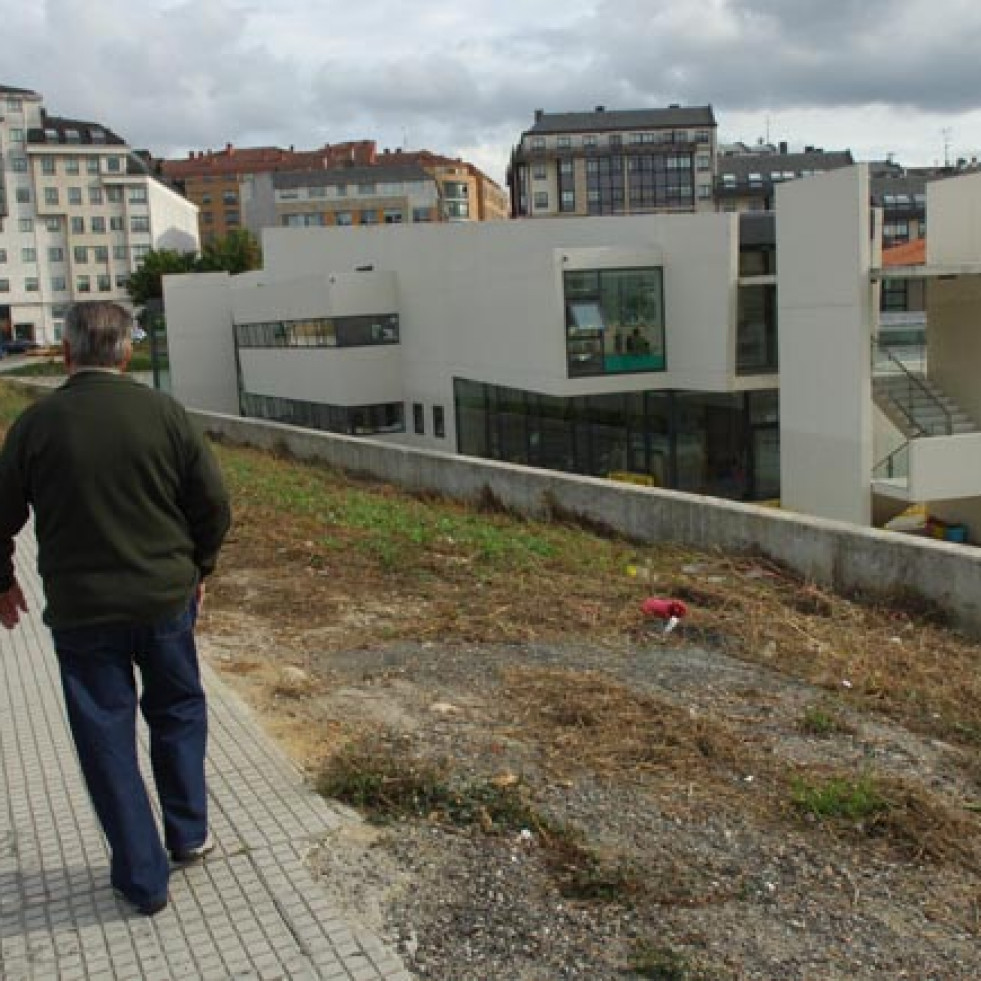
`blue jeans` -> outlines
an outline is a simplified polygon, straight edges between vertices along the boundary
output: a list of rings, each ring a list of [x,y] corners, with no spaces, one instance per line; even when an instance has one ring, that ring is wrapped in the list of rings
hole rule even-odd
[[[202,845],[207,835],[207,801],[204,766],[207,736],[207,715],[193,632],[198,608],[193,599],[184,611],[152,625],[116,624],[52,631],[60,668],[68,718],[86,785],[111,850],[111,883],[134,903],[149,903],[166,896],[170,864],[157,830],[147,792],[138,764],[136,734],[137,692],[133,665],[139,666],[143,691],[139,703],[150,732],[150,756],[155,785],[163,815],[165,846],[174,852]]]

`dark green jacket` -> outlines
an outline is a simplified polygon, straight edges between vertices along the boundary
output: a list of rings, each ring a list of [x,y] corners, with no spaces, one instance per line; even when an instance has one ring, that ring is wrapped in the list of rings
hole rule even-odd
[[[230,520],[228,500],[216,462],[179,402],[117,373],[83,370],[71,376],[63,385],[25,410],[11,427],[0,457],[0,592],[13,583],[13,540],[33,509],[39,553],[38,564],[47,602],[45,621],[56,629],[103,623],[149,623],[178,611],[188,601],[198,581],[212,571]]]

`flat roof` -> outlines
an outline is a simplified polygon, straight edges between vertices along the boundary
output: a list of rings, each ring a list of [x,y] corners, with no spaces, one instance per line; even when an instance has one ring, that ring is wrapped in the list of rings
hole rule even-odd
[[[611,110],[603,108],[585,112],[548,113],[537,111],[533,126],[522,134],[552,134],[574,132],[584,132],[697,126],[714,127],[716,123],[711,105],[690,107],[674,106],[660,108],[625,110]]]

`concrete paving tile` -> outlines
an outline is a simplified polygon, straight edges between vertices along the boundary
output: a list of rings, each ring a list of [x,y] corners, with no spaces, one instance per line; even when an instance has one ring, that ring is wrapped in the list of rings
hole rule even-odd
[[[306,850],[324,833],[340,825],[340,811],[305,787],[298,770],[261,731],[242,701],[204,667],[210,710],[209,797],[218,848],[210,861],[172,874],[170,907],[150,921],[115,900],[108,884],[108,856],[103,836],[89,808],[65,720],[55,659],[38,611],[43,608],[33,538],[25,532],[17,543],[18,578],[28,594],[31,611],[18,631],[0,634],[0,799],[8,802],[0,822],[0,975],[6,981],[58,978],[68,981],[172,981],[176,978],[244,979],[409,979],[395,953],[337,914],[305,865]],[[146,733],[141,726],[141,759],[147,774]]]

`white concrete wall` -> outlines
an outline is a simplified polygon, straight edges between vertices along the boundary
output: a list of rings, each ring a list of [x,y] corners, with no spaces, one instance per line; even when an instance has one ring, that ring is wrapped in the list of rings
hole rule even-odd
[[[326,317],[389,314],[398,312],[397,277],[389,271],[365,271],[352,273],[325,273],[299,278],[279,280],[266,275],[261,278],[236,277],[231,281],[233,319],[236,324]]]
[[[927,291],[928,351],[929,375],[981,426],[981,386],[978,381],[981,358],[981,281],[976,277],[961,277],[951,280],[930,280]],[[972,174],[927,184],[927,212],[929,219],[929,233],[927,239],[927,257],[930,264],[957,264],[981,262],[981,174]]]
[[[929,376],[981,427],[981,277],[960,277],[952,280],[932,280],[928,287],[928,340],[927,355]],[[981,261],[980,251],[974,261]]]
[[[926,189],[928,226],[926,259],[929,265],[952,264],[981,261],[981,172],[929,182]]]
[[[345,406],[369,405],[404,401],[400,351],[398,345],[382,345],[370,347],[342,348],[304,348],[240,349],[239,355],[245,389],[251,393]]]
[[[168,337],[172,394],[185,405],[207,411],[237,414],[239,407],[230,296],[230,276],[226,273],[201,273],[164,277],[163,284]]]
[[[197,252],[200,248],[198,221],[198,207],[194,204],[157,180],[147,178],[147,182],[152,245],[154,249],[169,249],[181,252]]]
[[[867,168],[859,166],[777,186],[776,199],[780,368],[781,500],[787,509],[866,525],[871,521],[872,415],[870,344],[872,316],[870,208]]]
[[[873,430],[873,467],[907,442],[906,437],[874,402],[872,408]]]
[[[909,484],[911,499],[922,501],[960,498],[966,496],[981,496],[981,433],[965,433],[949,436],[918,439],[911,441],[909,455]]]

